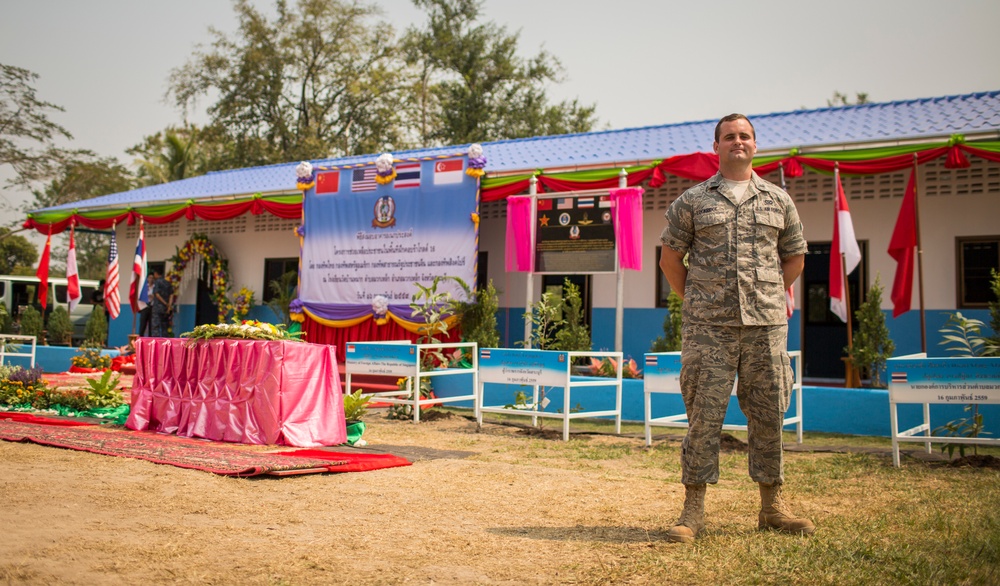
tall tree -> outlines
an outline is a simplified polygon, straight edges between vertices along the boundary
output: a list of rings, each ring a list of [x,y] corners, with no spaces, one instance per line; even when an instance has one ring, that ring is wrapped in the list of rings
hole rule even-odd
[[[38,260],[38,251],[34,244],[22,235],[12,233],[9,228],[0,228],[0,274],[24,274],[29,275],[34,274],[35,264]]]
[[[140,185],[151,185],[167,183],[199,175],[211,170],[218,170],[211,167],[211,154],[210,149],[211,141],[203,142],[203,135],[212,136],[212,132],[204,133],[196,126],[189,125],[181,127],[170,126],[161,132],[145,137],[142,142],[126,150],[128,154],[135,156],[136,177]]]
[[[73,138],[66,129],[49,119],[49,113],[65,111],[61,107],[38,99],[33,85],[38,75],[26,69],[0,63],[0,166],[10,165],[14,173],[11,183],[25,187],[49,175],[60,157],[60,150],[54,145],[58,137]]]
[[[596,122],[595,107],[582,105],[576,100],[552,104],[546,94],[546,85],[561,81],[563,69],[558,59],[543,50],[529,59],[518,55],[519,34],[491,22],[480,22],[483,0],[412,0],[416,6],[426,11],[428,19],[424,29],[410,27],[403,40],[408,59],[416,71],[416,95],[419,108],[421,143],[456,144],[591,130]]]
[[[376,20],[380,10],[365,3],[336,0],[299,0],[292,11],[284,0],[276,1],[277,16],[271,21],[247,0],[233,1],[239,24],[236,34],[229,36],[211,28],[214,40],[209,50],[197,53],[186,65],[172,71],[168,93],[181,108],[189,108],[199,97],[218,96],[207,109],[214,127],[226,135],[229,159],[221,163],[229,168],[351,154],[377,152],[389,144],[399,147],[408,144],[405,107],[408,84],[402,62],[397,57],[391,27]]]
[[[89,151],[78,151],[58,169],[54,178],[40,190],[34,190],[34,200],[30,207],[34,209],[55,206],[105,195],[128,191],[134,187],[134,176],[113,157],[102,158]],[[76,237],[76,249],[78,269],[81,279],[101,279],[106,269],[107,253],[110,238],[106,235],[78,231]],[[68,232],[64,243],[53,250],[53,263],[57,265],[65,262],[68,249]]]

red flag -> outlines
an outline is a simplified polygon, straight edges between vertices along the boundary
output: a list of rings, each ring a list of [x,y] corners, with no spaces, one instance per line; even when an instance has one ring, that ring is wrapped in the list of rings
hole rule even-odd
[[[893,302],[893,317],[897,317],[910,310],[911,306],[914,269],[914,249],[917,243],[916,208],[916,194],[915,171],[912,168],[898,217],[889,243],[888,254],[897,261],[897,267],[892,287],[891,298]]]
[[[793,315],[795,306],[794,303],[794,284],[789,286],[786,290],[786,315],[788,319],[791,319]]]
[[[66,266],[67,288],[67,292],[69,311],[72,312],[82,298],[76,258],[75,237],[75,227],[71,227],[71,231],[69,245],[69,249]]]
[[[36,275],[40,281],[38,292],[38,299],[43,311],[47,308],[47,296],[49,285],[48,279],[49,275],[51,232],[47,239],[43,253],[38,267],[36,271]]]
[[[855,235],[846,197],[840,179],[839,172],[835,172],[837,194],[835,201],[835,213],[833,227],[833,234],[830,255],[829,284],[830,308],[842,321],[847,322],[847,295],[845,277],[855,269],[861,260],[861,254]],[[843,255],[843,271],[841,267],[841,255]]]

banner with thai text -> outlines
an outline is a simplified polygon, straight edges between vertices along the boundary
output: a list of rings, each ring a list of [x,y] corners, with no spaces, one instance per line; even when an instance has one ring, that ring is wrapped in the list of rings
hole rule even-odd
[[[920,403],[993,404],[1000,403],[1000,358],[960,357],[921,358],[902,357],[887,359],[887,370],[890,378],[889,391],[891,401],[905,403]]]
[[[358,316],[340,311],[346,308],[370,308],[374,302],[405,308],[418,290],[415,283],[428,287],[436,276],[457,276],[471,287],[475,286],[477,246],[477,179],[465,174],[465,158],[413,162],[396,162],[396,180],[384,186],[378,183],[374,166],[317,172],[315,188],[307,190],[303,204],[303,236],[299,296],[306,308],[326,317],[341,319]],[[449,281],[438,288],[464,300],[466,296],[459,286]]]

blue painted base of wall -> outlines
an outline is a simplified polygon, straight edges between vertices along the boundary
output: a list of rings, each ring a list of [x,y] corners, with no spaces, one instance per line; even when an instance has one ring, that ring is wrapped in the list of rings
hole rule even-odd
[[[68,371],[72,365],[71,358],[79,353],[76,347],[45,346],[37,346],[36,351],[36,357],[35,362],[36,366],[41,366],[44,373],[59,373]],[[21,366],[26,369],[30,367],[30,357],[12,356],[5,359],[5,364]],[[113,357],[120,355],[118,350],[102,350],[102,355]],[[26,348],[15,346],[15,352],[30,352],[30,347]]]
[[[640,361],[643,355],[649,351],[653,340],[663,335],[663,322],[669,312],[664,308],[625,308],[624,313],[623,342],[623,355]],[[896,344],[895,356],[900,356],[920,352],[920,328],[919,311],[912,310],[894,319],[890,310],[883,310],[891,337]],[[610,350],[614,348],[615,308],[594,308],[592,312],[591,330],[592,334],[592,348],[596,350]],[[523,308],[501,308],[497,315],[503,347],[515,347],[515,343],[523,340]],[[942,338],[938,332],[954,310],[929,310],[925,312],[926,318],[928,356],[947,356],[946,348],[937,344]],[[788,339],[788,350],[802,350],[801,332],[802,328],[800,311],[795,311],[789,322]],[[961,310],[964,316],[990,323],[989,311],[985,310]],[[983,332],[983,336],[992,336],[992,331],[987,327]]]
[[[891,436],[888,391],[877,389],[852,389],[821,387],[803,387],[803,427],[804,431],[887,437]],[[571,409],[579,406],[588,411],[614,409],[614,386],[578,389],[571,393]],[[644,394],[642,380],[624,380],[622,395],[622,420],[640,423],[644,421]],[[489,406],[513,404],[515,393],[519,390],[530,393],[531,387],[487,383],[484,389],[484,404]],[[434,382],[434,393],[442,397],[468,394],[472,384],[472,374],[436,378]],[[652,417],[658,417],[685,413],[680,394],[656,393],[651,398]],[[930,405],[932,428],[969,415],[963,411],[964,405]],[[922,406],[906,404],[898,407],[900,431],[922,424]],[[988,437],[1000,437],[1000,405],[980,405]],[[746,425],[746,420],[739,408],[737,399],[732,397],[727,413],[725,424]],[[551,402],[546,410],[555,413],[562,409],[563,389],[555,388],[548,391],[546,396]],[[449,406],[473,408],[472,401],[449,403]],[[795,426],[788,426],[786,430],[793,430]]]

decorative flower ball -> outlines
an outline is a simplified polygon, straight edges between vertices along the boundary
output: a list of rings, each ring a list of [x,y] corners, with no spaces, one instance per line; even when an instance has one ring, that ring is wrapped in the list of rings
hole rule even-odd
[[[372,302],[372,309],[374,314],[379,317],[385,316],[388,309],[389,304],[389,300],[385,296],[381,295],[376,295]]]
[[[391,173],[393,166],[393,155],[390,153],[382,153],[376,160],[375,164],[378,174],[383,176],[388,175]]]
[[[306,182],[312,178],[313,168],[311,164],[307,161],[302,161],[296,168],[296,173],[297,177],[300,181],[307,180]]]

